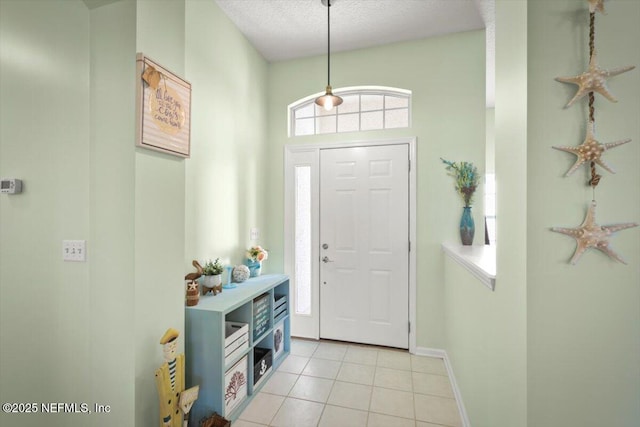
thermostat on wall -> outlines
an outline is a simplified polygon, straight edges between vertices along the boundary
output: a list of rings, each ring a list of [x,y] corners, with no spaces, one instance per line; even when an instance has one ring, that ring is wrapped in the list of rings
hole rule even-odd
[[[22,189],[22,182],[20,179],[6,178],[2,178],[0,181],[0,193],[5,193],[12,194],[21,193]]]

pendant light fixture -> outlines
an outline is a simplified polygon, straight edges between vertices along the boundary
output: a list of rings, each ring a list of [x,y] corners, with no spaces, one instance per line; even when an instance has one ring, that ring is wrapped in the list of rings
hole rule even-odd
[[[328,29],[327,33],[328,37],[327,72],[328,75],[327,80],[327,84],[326,91],[325,95],[316,98],[315,103],[323,108],[327,111],[332,110],[334,106],[340,105],[343,101],[341,97],[333,95],[332,90],[330,83],[330,6],[337,0],[321,0],[322,4],[327,6],[327,25]]]

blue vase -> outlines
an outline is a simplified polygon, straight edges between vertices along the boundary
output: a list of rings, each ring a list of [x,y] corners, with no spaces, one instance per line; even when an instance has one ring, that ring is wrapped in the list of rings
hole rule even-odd
[[[232,289],[238,286],[236,284],[232,282],[232,276],[233,266],[224,266],[227,271],[227,283],[223,285],[223,289]]]
[[[261,272],[261,262],[249,260],[247,260],[245,264],[246,264],[249,269],[250,273],[250,277],[255,277],[260,276]]]
[[[466,205],[463,209],[462,216],[460,222],[460,234],[461,240],[463,245],[472,245],[475,232],[475,226],[473,218],[471,212],[471,207]]]

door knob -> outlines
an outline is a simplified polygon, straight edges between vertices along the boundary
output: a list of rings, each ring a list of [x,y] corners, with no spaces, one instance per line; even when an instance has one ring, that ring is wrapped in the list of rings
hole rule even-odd
[[[329,256],[325,256],[322,258],[322,262],[326,263],[330,262],[334,262],[327,257]]]

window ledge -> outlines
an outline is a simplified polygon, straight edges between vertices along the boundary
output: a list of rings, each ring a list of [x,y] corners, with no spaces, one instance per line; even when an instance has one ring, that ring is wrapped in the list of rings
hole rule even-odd
[[[496,269],[496,249],[495,245],[472,246],[463,246],[459,244],[447,243],[442,243],[442,250],[453,259],[468,270],[486,286],[492,291],[495,291]]]

